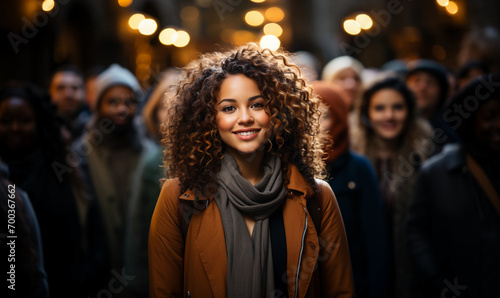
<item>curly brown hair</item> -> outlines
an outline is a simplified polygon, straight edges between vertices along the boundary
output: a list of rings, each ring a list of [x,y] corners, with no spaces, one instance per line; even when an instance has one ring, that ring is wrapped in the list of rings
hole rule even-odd
[[[170,108],[169,119],[162,126],[163,138],[162,142],[165,147],[164,160],[167,178],[179,178],[182,192],[190,188],[199,194],[207,196],[215,192],[215,187],[206,187],[216,185],[217,177],[225,150],[215,122],[217,99],[222,82],[230,75],[242,74],[256,82],[266,102],[264,109],[270,117],[273,135],[266,146],[267,150],[281,158],[284,182],[287,183],[287,171],[290,164],[295,165],[306,180],[316,190],[314,178],[322,177],[324,170],[322,143],[324,135],[319,132],[319,99],[312,95],[312,90],[301,76],[298,67],[289,63],[290,54],[283,50],[273,52],[252,43],[234,49],[224,53],[216,52],[204,55],[199,59],[188,64],[184,69],[184,77],[178,87],[176,99]]]

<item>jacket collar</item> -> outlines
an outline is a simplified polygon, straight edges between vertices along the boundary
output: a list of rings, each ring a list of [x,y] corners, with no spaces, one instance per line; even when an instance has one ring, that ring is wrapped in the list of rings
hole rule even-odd
[[[313,196],[314,191],[307,181],[303,177],[298,169],[295,165],[289,165],[287,174],[289,179],[289,183],[287,187],[290,192],[298,193],[307,197]],[[188,190],[180,195],[179,199],[191,201],[195,201],[196,195],[192,189],[188,189]],[[203,196],[198,197],[198,201],[211,200],[213,199],[213,196],[209,197]],[[203,202],[202,204],[207,204]]]
[[[443,152],[444,156],[447,156],[446,163],[447,170],[451,172],[452,171],[461,170],[466,165],[465,156],[463,148],[460,144],[448,144],[443,148]]]

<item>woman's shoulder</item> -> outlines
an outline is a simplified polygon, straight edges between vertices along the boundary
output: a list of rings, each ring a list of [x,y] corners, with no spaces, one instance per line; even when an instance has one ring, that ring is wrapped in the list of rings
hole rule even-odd
[[[171,179],[167,179],[162,186],[159,198],[157,204],[160,204],[164,206],[168,206],[174,204],[178,205],[178,200],[181,194],[180,191],[181,191],[181,187],[180,180],[177,178],[173,178]]]
[[[330,185],[330,184],[323,180],[319,179],[315,179],[316,187],[318,191],[315,195],[315,197],[321,201],[321,205],[323,205],[329,201],[333,199],[335,199],[336,201],[335,195]]]

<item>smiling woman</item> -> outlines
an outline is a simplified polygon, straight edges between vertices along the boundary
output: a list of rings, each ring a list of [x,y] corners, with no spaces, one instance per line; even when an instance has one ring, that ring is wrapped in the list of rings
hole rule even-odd
[[[394,276],[389,291],[393,293],[395,297],[408,297],[408,293],[415,293],[412,269],[405,241],[405,227],[408,208],[413,196],[413,187],[418,169],[427,157],[430,150],[425,146],[431,143],[431,132],[430,125],[417,114],[417,106],[414,96],[403,81],[397,78],[387,78],[377,82],[367,89],[363,96],[360,104],[355,111],[358,121],[352,130],[352,147],[355,151],[367,155],[375,168],[386,211],[388,227],[387,233],[393,245],[390,276]]]
[[[179,85],[176,103],[171,112],[172,117],[164,125],[165,164],[169,171],[152,218],[149,243],[150,287],[152,297],[353,297],[353,284],[345,230],[334,194],[328,184],[314,179],[321,176],[324,169],[322,143],[322,136],[319,132],[319,102],[299,74],[298,68],[288,63],[288,53],[265,50],[252,43],[225,53],[214,53],[205,55],[185,68],[184,79]],[[314,211],[321,221],[314,221],[307,207],[312,200],[319,205]],[[196,208],[192,213],[185,211],[185,206]]]

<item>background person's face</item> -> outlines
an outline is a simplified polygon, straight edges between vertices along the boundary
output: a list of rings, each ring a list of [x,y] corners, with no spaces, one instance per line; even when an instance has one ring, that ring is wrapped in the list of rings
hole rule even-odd
[[[408,116],[408,109],[403,96],[396,90],[386,88],[378,91],[371,98],[368,111],[369,120],[376,135],[386,140],[393,140],[399,137],[402,133],[405,127],[406,120]]]
[[[0,145],[10,150],[21,150],[25,149],[33,143],[36,139],[37,130],[36,127],[36,118],[35,113],[31,105],[23,99],[16,97],[11,97],[0,102]]]
[[[83,79],[74,73],[61,71],[55,74],[51,83],[50,92],[52,102],[56,105],[59,114],[69,117],[74,117],[79,111],[85,99],[85,88]]]
[[[338,73],[335,77],[333,82],[342,88],[348,96],[348,104],[349,108],[352,106],[360,91],[361,87],[361,80],[357,73],[351,68],[345,68]]]
[[[491,99],[482,105],[477,112],[474,129],[474,135],[476,139],[480,144],[489,149],[496,151],[500,151],[500,99]]]
[[[406,83],[408,87],[415,95],[418,109],[425,113],[426,111],[433,112],[438,107],[440,100],[440,86],[438,80],[432,75],[426,72],[422,71],[418,71],[407,78]]]
[[[138,102],[134,93],[130,88],[123,86],[113,86],[104,92],[99,107],[99,114],[101,118],[109,118],[112,122],[112,123],[118,127],[124,127],[132,125],[133,118],[137,112]]]

